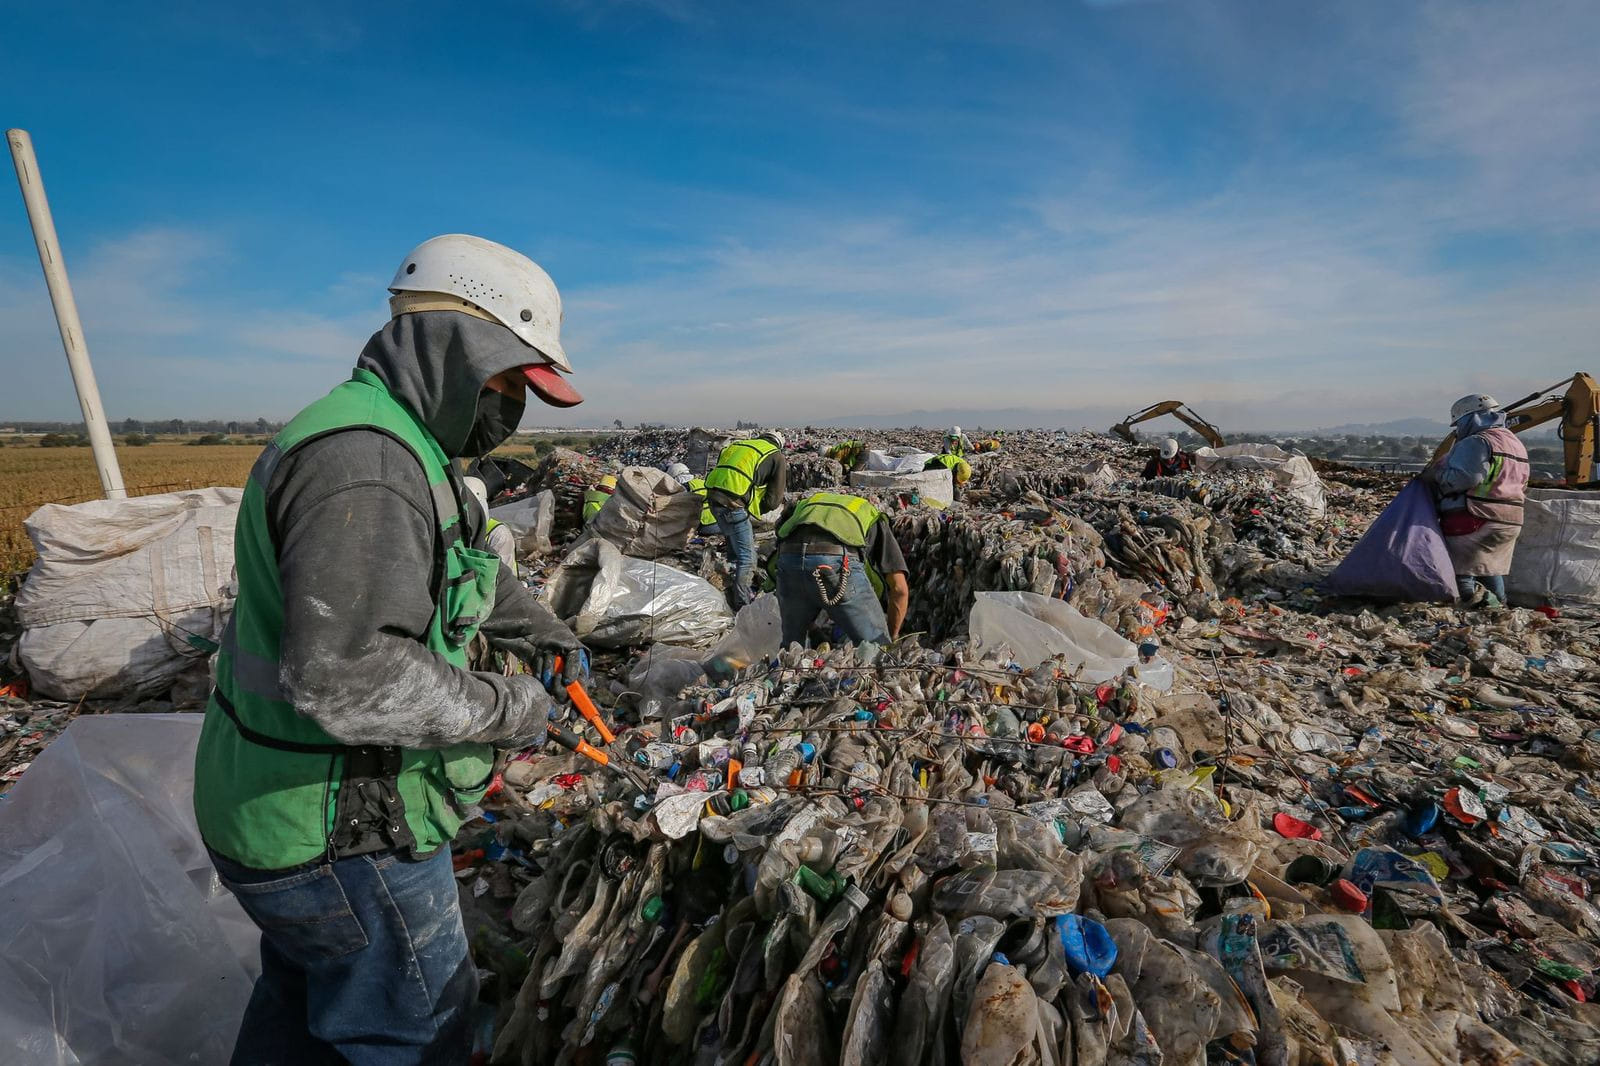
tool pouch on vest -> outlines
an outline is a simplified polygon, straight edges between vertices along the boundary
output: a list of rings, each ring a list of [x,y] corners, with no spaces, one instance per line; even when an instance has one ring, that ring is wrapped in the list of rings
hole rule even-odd
[[[449,546],[445,560],[445,582],[443,592],[443,636],[454,647],[465,647],[492,612],[496,595],[496,583],[501,562],[495,553],[465,546],[458,541]]]

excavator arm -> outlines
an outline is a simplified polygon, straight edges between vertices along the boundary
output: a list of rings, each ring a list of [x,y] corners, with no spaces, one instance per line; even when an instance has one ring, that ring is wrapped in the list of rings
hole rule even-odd
[[[1597,439],[1600,435],[1600,387],[1588,373],[1578,372],[1569,379],[1529,395],[1504,407],[1508,428],[1520,434],[1559,419],[1561,423],[1557,433],[1564,446],[1564,480],[1569,484],[1581,484],[1600,480],[1600,470],[1596,469]],[[1441,442],[1433,457],[1434,463],[1443,458],[1457,441],[1453,431]],[[1567,390],[1562,396],[1551,395],[1564,386]]]
[[[1111,432],[1131,443],[1137,443],[1132,427],[1146,421],[1170,414],[1186,424],[1214,448],[1222,448],[1225,443],[1220,431],[1213,425],[1185,406],[1183,402],[1169,400],[1153,404],[1129,416],[1112,428]]]

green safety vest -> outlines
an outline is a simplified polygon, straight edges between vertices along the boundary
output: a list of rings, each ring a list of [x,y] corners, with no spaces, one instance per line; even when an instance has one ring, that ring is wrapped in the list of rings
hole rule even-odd
[[[581,516],[583,525],[588,525],[603,507],[613,494],[598,488],[592,488],[584,494]]]
[[[776,444],[760,438],[730,443],[720,454],[716,466],[706,475],[705,484],[708,489],[717,489],[745,502],[753,515],[760,515],[766,486],[755,486],[756,471],[766,458],[779,450]]]
[[[818,492],[796,504],[792,514],[777,530],[779,541],[787,539],[796,529],[808,526],[822,530],[833,540],[844,546],[857,549],[874,591],[881,600],[885,589],[882,577],[865,558],[865,548],[870,529],[884,517],[882,513],[868,501],[858,496],[828,492]]]
[[[709,504],[706,500],[706,484],[703,478],[692,478],[685,484],[689,491],[699,496],[702,501],[702,506],[699,524],[702,529],[717,525],[716,520],[710,509]]]
[[[231,860],[257,869],[276,870],[336,856],[357,843],[348,826],[334,824],[348,771],[378,786],[391,817],[381,831],[388,844],[421,857],[449,844],[460,826],[464,808],[478,801],[491,780],[494,752],[488,744],[468,744],[425,750],[343,745],[297,711],[279,688],[284,599],[266,511],[266,491],[278,462],[303,444],[340,430],[366,428],[388,435],[412,452],[429,482],[437,525],[435,611],[421,643],[456,667],[466,668],[466,647],[492,609],[500,560],[493,554],[461,542],[460,499],[448,473],[448,458],[421,422],[371,372],[358,368],[350,379],[304,410],[274,439],[253,468],[240,505],[235,534],[238,597],[215,663],[215,685],[205,713],[195,761],[194,808],[206,845]]]
[[[925,470],[942,467],[952,472],[953,480],[956,485],[964,484],[971,476],[971,468],[961,456],[950,453],[946,453],[934,457],[925,464]]]

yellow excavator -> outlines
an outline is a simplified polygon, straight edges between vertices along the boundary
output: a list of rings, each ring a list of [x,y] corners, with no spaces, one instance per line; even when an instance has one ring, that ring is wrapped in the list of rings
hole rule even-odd
[[[1180,401],[1170,400],[1153,404],[1127,417],[1121,422],[1111,428],[1111,432],[1131,443],[1138,443],[1132,427],[1140,423],[1169,414],[1183,422],[1209,443],[1212,448],[1222,448],[1225,443],[1220,431]]]
[[[1588,373],[1578,372],[1571,377],[1502,407],[1507,416],[1507,427],[1520,434],[1559,419],[1558,436],[1564,447],[1564,480],[1568,486],[1600,482],[1600,471],[1597,467],[1597,439],[1600,435],[1600,387]],[[1441,443],[1433,456],[1436,462],[1457,443],[1453,431]],[[1557,395],[1564,387],[1565,393]]]

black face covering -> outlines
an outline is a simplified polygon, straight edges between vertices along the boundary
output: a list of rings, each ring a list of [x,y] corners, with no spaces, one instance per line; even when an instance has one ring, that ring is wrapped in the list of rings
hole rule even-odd
[[[493,450],[510,437],[519,424],[525,408],[525,399],[510,397],[491,389],[485,389],[479,396],[474,424],[460,453],[464,456],[482,456]]]

